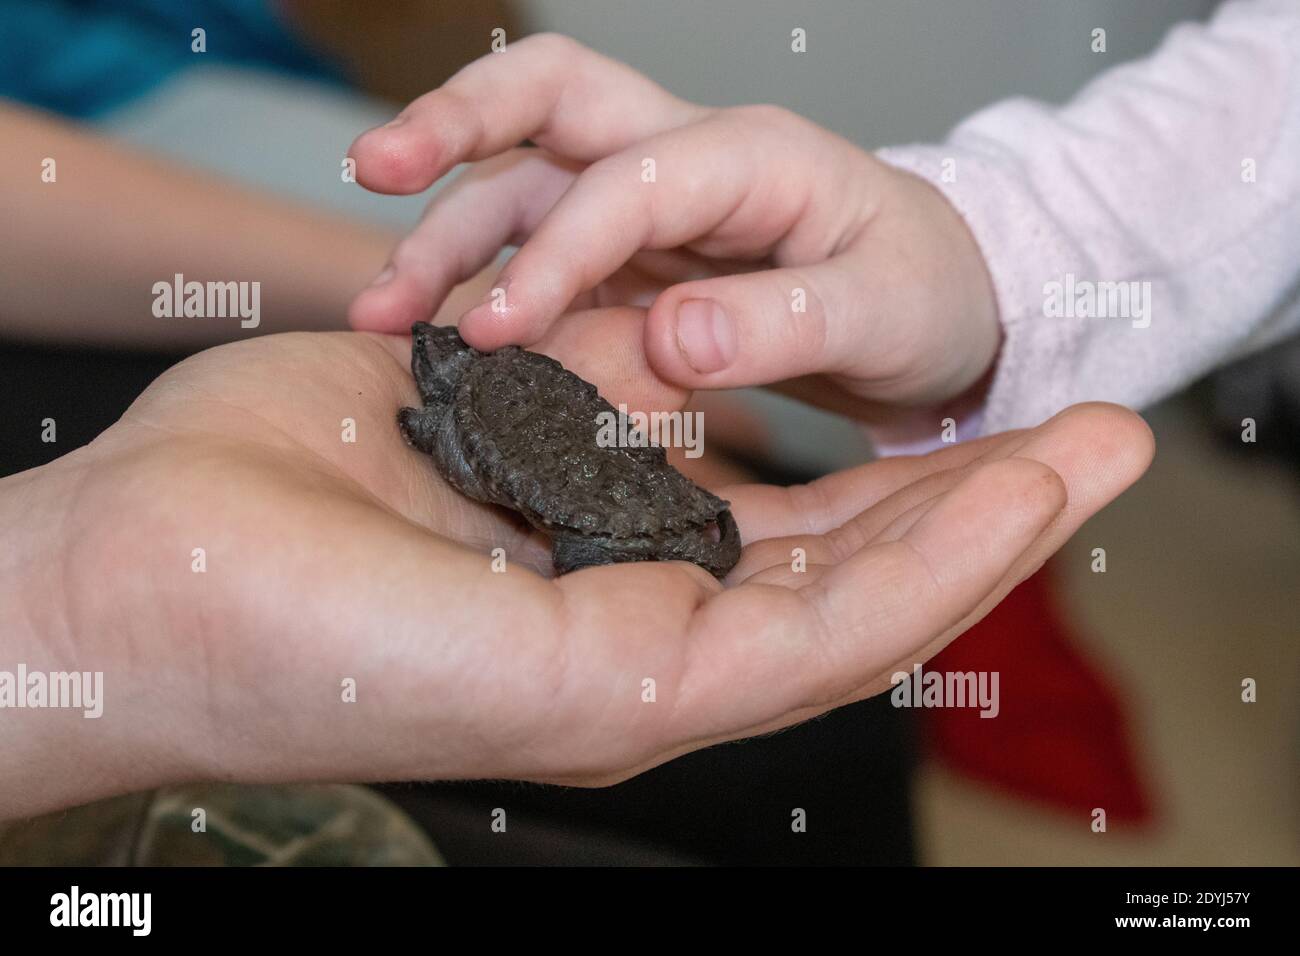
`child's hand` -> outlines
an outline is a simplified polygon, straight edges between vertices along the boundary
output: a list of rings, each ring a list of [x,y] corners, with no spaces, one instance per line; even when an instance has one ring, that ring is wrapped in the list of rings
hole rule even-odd
[[[466,341],[482,349],[535,342],[568,309],[599,304],[649,305],[643,348],[661,377],[688,388],[712,389],[788,382],[787,390],[831,408],[884,424],[951,402],[981,382],[997,353],[1000,335],[993,292],[980,251],[958,215],[935,189],[796,115],[769,105],[716,110],[680,101],[636,72],[560,36],[533,36],[469,65],[445,85],[413,102],[394,122],[363,134],[352,147],[360,183],[383,193],[420,192],[460,162],[479,162],[435,198],[420,226],[397,247],[388,270],[353,302],[350,319],[356,328],[397,332],[432,314],[452,288],[490,264],[504,246],[523,244],[490,287],[496,291],[464,315],[459,324]],[[526,138],[541,149],[516,148]]]

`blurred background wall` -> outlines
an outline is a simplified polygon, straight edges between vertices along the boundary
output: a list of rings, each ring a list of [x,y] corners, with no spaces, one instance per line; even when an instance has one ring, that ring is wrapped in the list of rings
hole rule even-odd
[[[786,106],[869,148],[904,141],[936,139],[965,115],[1000,98],[1021,95],[1061,102],[1098,71],[1149,51],[1173,21],[1205,17],[1215,0],[1086,0],[948,0],[651,0],[639,3],[598,0],[522,0],[517,7],[529,27],[563,32],[643,71],[684,98],[716,105],[769,102]],[[790,35],[795,26],[807,30],[808,53],[791,55]],[[1090,31],[1098,26],[1107,30],[1107,53],[1090,52]]]
[[[375,220],[403,227],[415,221],[426,200],[337,189],[337,163],[303,163],[305,155],[342,156],[358,130],[390,118],[394,107],[439,84],[460,66],[487,51],[491,29],[500,25],[511,39],[539,31],[560,31],[639,69],[682,97],[714,105],[771,102],[790,108],[869,148],[908,141],[937,139],[968,113],[1004,97],[1021,95],[1062,102],[1098,71],[1151,50],[1172,22],[1206,16],[1214,0],[1043,2],[1039,0],[486,0],[387,0],[383,3],[343,4],[322,0],[285,0],[302,35],[340,60],[362,93],[225,65],[200,66],[103,120],[116,134],[154,150]],[[791,30],[807,30],[808,53],[791,54]],[[1106,29],[1107,52],[1091,52],[1091,30]]]

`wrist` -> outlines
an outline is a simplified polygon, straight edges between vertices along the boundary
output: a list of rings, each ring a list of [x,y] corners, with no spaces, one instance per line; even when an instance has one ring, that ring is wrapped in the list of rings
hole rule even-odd
[[[984,406],[993,377],[992,368],[981,379],[955,398],[932,407],[907,409],[892,409],[889,416],[863,422],[863,427],[875,450],[877,457],[926,454],[954,444],[980,437],[984,430]]]
[[[112,580],[88,579],[78,558],[75,540],[87,530],[77,503],[91,475],[92,450],[82,449],[41,467],[0,480],[0,590],[0,757],[0,820],[28,816],[155,784],[129,744],[135,737],[126,726],[133,710],[123,705],[134,693],[122,685],[121,643],[115,636],[115,617],[130,617],[129,610],[92,621],[78,595],[83,588],[113,588]]]
[[[967,407],[985,393],[1004,336],[994,284],[986,257],[969,224],[940,184],[911,171],[899,170],[897,174],[911,186],[916,196],[902,204],[901,216],[910,216],[926,224],[928,256],[932,264],[930,283],[935,297],[930,317],[937,334],[936,353],[950,359],[940,377],[940,402]]]
[[[0,660],[0,820],[36,813],[70,802],[58,778],[69,774],[80,761],[84,737],[76,723],[90,721],[74,709],[51,707],[49,674],[70,672],[76,667],[74,647],[67,639],[63,582],[57,559],[64,526],[56,501],[71,490],[73,471],[62,460],[0,480],[0,537],[5,542],[0,554]]]
[[[955,402],[967,403],[993,367],[1001,344],[1002,328],[994,283],[982,249],[968,223],[940,186],[915,171],[883,163],[877,165],[876,203],[867,240],[858,251],[861,274],[870,277],[864,284],[876,328],[854,371],[860,397],[890,407],[884,418],[903,420],[926,414]]]
[[[59,560],[68,531],[66,505],[80,480],[82,451],[51,463],[0,479],[0,535],[6,546],[0,550],[0,617],[6,624],[0,644],[0,667],[13,662],[15,655],[59,656],[53,663],[71,663],[71,645],[57,637],[63,629],[60,612],[67,606]]]

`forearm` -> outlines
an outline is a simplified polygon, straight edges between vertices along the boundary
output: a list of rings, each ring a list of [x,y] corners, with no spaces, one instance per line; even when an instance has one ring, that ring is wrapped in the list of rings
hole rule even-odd
[[[1276,341],[1300,326],[1296,249],[1300,247],[1300,109],[1299,88],[1300,6],[1265,0],[1227,4],[1208,27],[1180,25],[1152,58],[1107,72],[1059,111],[1024,99],[998,104],[964,122],[945,145],[884,150],[881,156],[928,179],[961,211],[987,259],[1006,336],[985,410],[984,427],[989,431],[1036,423],[1073,402],[1101,399],[1142,407],[1178,389],[1216,365]],[[1103,301],[1113,289],[1129,294],[1129,307],[1112,316]]]
[[[74,626],[65,589],[91,584],[80,579],[86,570],[68,561],[61,542],[77,532],[68,503],[74,500],[83,474],[83,453],[75,453],[51,464],[0,480],[0,670],[0,821],[83,802],[123,789],[122,768],[130,764],[121,751],[122,727],[113,707],[115,669],[94,652],[79,651],[70,629]],[[90,647],[106,647],[107,642],[90,642]],[[62,683],[50,675],[69,675]],[[77,676],[75,693],[69,678]]]
[[[0,113],[0,201],[8,232],[0,262],[0,336],[138,346],[197,348],[245,335],[296,329],[343,329],[348,301],[379,272],[397,238],[390,233],[270,197],[207,174],[149,158],[46,116],[3,104]],[[173,284],[178,273],[188,282],[258,282],[259,316],[255,328],[235,317],[160,317],[155,314],[155,283]],[[45,160],[54,160],[54,182],[42,180]]]

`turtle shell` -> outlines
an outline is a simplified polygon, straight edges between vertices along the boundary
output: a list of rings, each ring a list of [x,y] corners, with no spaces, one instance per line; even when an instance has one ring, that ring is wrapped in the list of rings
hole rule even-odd
[[[602,412],[618,416],[618,410],[599,395],[595,387],[548,357],[512,346],[481,356],[466,368],[458,384],[452,408],[454,426],[467,461],[496,500],[523,513],[535,526],[565,528],[585,534],[619,537],[671,535],[712,522],[729,504],[694,484],[667,462],[663,447],[601,447],[597,441]]]

